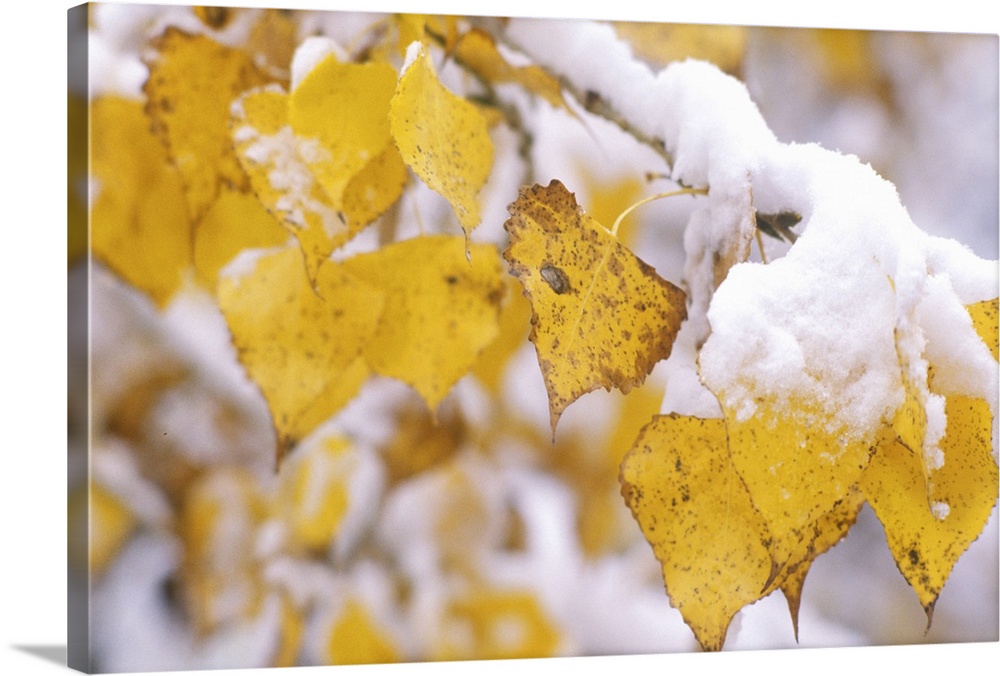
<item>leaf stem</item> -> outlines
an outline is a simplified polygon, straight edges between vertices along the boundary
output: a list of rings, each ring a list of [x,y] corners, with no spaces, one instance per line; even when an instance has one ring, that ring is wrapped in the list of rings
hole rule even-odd
[[[637,208],[650,202],[665,198],[682,195],[708,195],[708,187],[693,188],[695,187],[686,187],[649,196],[635,203],[624,210],[616,219],[610,231],[613,236],[617,237],[617,233],[620,225],[625,217]]]

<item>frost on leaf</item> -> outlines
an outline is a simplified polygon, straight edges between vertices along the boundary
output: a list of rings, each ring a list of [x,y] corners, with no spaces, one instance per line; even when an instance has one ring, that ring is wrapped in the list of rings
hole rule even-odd
[[[354,256],[343,264],[347,271],[386,293],[385,309],[377,330],[364,346],[363,355],[374,372],[401,380],[416,389],[433,412],[451,387],[474,366],[481,352],[497,336],[500,307],[505,287],[498,253],[492,245],[478,244],[470,246],[471,264],[467,257],[464,237],[424,236],[388,245],[375,252]]]
[[[403,160],[426,185],[449,201],[467,235],[477,226],[481,219],[481,207],[478,197],[492,170],[494,149],[486,121],[476,106],[448,90],[439,80],[426,50],[422,46],[400,76],[391,104],[390,121],[392,134]]]
[[[165,306],[182,284],[183,276],[191,264],[191,225],[185,205],[183,184],[177,169],[169,163],[165,149],[149,130],[149,122],[140,102],[109,96],[94,99],[91,111],[91,179],[98,188],[91,212],[91,243],[95,256],[128,283],[145,292],[160,306]]]
[[[721,650],[731,619],[740,608],[761,598],[771,571],[771,560],[768,549],[770,538],[767,524],[754,507],[747,490],[730,463],[725,422],[720,419],[703,419],[687,416],[665,415],[656,417],[642,431],[621,465],[622,494],[661,564],[667,593],[704,650]]]
[[[992,416],[986,402],[968,397],[948,396],[946,400],[947,431],[939,444],[944,456],[944,464],[931,474],[930,496],[925,481],[922,459],[898,439],[888,436],[881,441],[861,483],[862,490],[885,529],[888,544],[899,570],[914,589],[930,620],[935,603],[956,561],[981,532],[994,506],[998,490],[998,471],[991,453]]]
[[[306,277],[299,251],[292,246],[273,252],[266,252],[244,266],[241,258],[234,262],[240,269],[228,268],[219,284],[218,300],[229,327],[240,360],[265,397],[278,438],[277,462],[303,438],[355,396],[369,372],[361,356],[362,350],[375,333],[385,301],[383,292],[352,275],[344,266],[332,262],[323,267],[315,282],[315,292]]]
[[[228,132],[230,104],[247,90],[264,84],[270,79],[257,68],[248,52],[222,45],[205,35],[191,35],[169,27],[156,44],[156,54],[149,64],[150,74],[144,89],[148,101],[147,108],[155,132],[167,146],[171,159],[183,178],[188,208],[193,220],[198,220],[215,200],[222,187],[249,190],[247,178],[236,158]]]
[[[512,274],[519,279],[532,306],[531,335],[548,393],[552,432],[565,409],[581,396],[600,387],[626,392],[642,382],[657,362],[669,356],[676,333],[686,316],[684,292],[658,276],[653,268],[635,256],[606,229],[576,205],[575,196],[555,180],[546,187],[538,185],[522,189],[518,199],[508,207],[511,217],[505,224],[511,244],[504,254]]]

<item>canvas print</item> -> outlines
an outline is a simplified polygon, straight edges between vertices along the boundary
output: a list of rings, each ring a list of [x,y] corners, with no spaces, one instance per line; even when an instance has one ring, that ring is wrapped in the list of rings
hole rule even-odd
[[[69,657],[74,669],[103,673],[998,641],[998,36],[584,20],[92,2],[69,11]]]

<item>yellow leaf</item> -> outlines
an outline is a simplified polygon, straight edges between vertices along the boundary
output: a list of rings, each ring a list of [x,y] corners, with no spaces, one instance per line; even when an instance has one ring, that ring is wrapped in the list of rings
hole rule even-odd
[[[128,283],[145,292],[160,306],[165,306],[182,283],[184,274],[191,264],[191,227],[184,201],[183,185],[177,171],[169,162],[163,146],[150,132],[148,120],[140,102],[109,96],[94,99],[91,110],[91,169],[96,191],[91,214],[91,239],[94,255]]]
[[[406,166],[394,145],[390,144],[378,155],[370,160],[358,173],[353,176],[344,189],[342,204],[343,213],[349,225],[351,236],[373,222],[395,204],[402,194],[409,181],[409,175]]]
[[[425,42],[430,34],[444,42],[446,52],[450,52],[459,37],[457,22],[458,18],[454,16],[444,15],[412,14],[398,14],[394,17],[398,32],[398,48],[400,56],[404,56],[408,47],[412,42]]]
[[[196,17],[209,27],[216,30],[220,30],[226,27],[233,19],[239,11],[229,7],[207,6],[194,6],[192,10]]]
[[[300,242],[310,280],[314,280],[320,267],[335,250],[376,219],[398,200],[408,180],[406,168],[388,135],[386,122],[382,123],[381,145],[322,130],[332,123],[353,133],[358,125],[350,121],[347,113],[333,114],[339,110],[353,107],[340,105],[338,99],[327,96],[322,86],[329,69],[317,67],[291,97],[275,87],[254,90],[243,97],[235,110],[233,135],[237,154],[259,199]],[[351,86],[362,86],[354,72],[347,70]],[[342,168],[327,143],[332,144],[345,162]],[[356,113],[371,117],[372,111],[358,108]],[[379,136],[378,130],[369,129],[364,137]],[[361,66],[326,60],[334,66]]]
[[[279,644],[270,666],[277,667],[292,667],[297,665],[297,657],[301,647],[306,627],[304,614],[295,607],[285,593],[281,599],[281,611],[279,623]]]
[[[355,256],[344,262],[345,270],[386,293],[385,309],[377,332],[365,345],[364,354],[373,371],[408,383],[422,396],[431,411],[435,411],[451,387],[474,366],[481,352],[497,335],[499,311],[504,285],[498,253],[492,245],[477,244],[470,247],[471,261],[467,260],[464,237],[426,236],[388,245],[375,252]]]
[[[998,345],[1000,330],[998,326],[998,303],[1000,299],[995,298],[970,305],[967,309],[972,319],[974,327],[977,333],[990,350],[994,359],[998,361]]]
[[[460,37],[452,52],[455,59],[484,79],[492,83],[512,82],[541,97],[554,107],[569,110],[564,101],[559,80],[538,65],[512,66],[501,54],[492,36],[483,30],[473,28]]]
[[[443,637],[440,644],[433,659],[440,660],[474,659],[522,659],[554,656],[561,640],[557,627],[547,615],[534,595],[526,591],[479,588],[451,601],[446,609],[445,626],[456,629]]]
[[[392,143],[389,126],[389,108],[397,80],[396,71],[388,63],[341,63],[331,54],[318,63],[292,92],[289,98],[288,120],[297,136],[318,141],[324,151],[305,160],[337,211],[342,213],[343,193],[350,180]]]
[[[298,24],[282,9],[266,8],[254,25],[245,44],[256,65],[273,77],[284,83],[288,81],[290,74],[290,68],[295,49],[298,44]]]
[[[304,254],[306,270],[311,281],[315,280],[322,265],[339,243],[346,242],[352,235],[346,222],[335,210],[307,164],[307,159],[321,156],[323,151],[317,141],[297,137],[288,123],[288,95],[279,89],[270,87],[252,91],[240,99],[233,122],[233,137],[238,158],[248,175],[254,191],[260,200],[298,240]]]
[[[361,357],[362,348],[373,338],[385,302],[383,293],[353,275],[343,266],[331,262],[321,269],[314,290],[306,277],[299,250],[287,247],[274,252],[265,252],[241,275],[224,275],[218,286],[218,299],[242,363],[267,400],[278,439],[276,463],[301,439],[353,398],[369,373]]]
[[[338,665],[388,663],[398,662],[401,658],[401,652],[391,637],[371,616],[364,606],[352,598],[346,602],[343,612],[335,621],[328,642],[328,652],[330,663]]]
[[[249,190],[247,178],[234,153],[228,129],[231,104],[246,90],[265,84],[269,79],[255,65],[249,54],[241,50],[225,46],[204,35],[190,35],[170,26],[155,43],[156,55],[149,63],[150,73],[144,88],[148,103],[147,108],[155,132],[167,146],[170,157],[182,176],[190,216],[196,222],[212,204],[223,186],[241,190]]]
[[[478,195],[488,178],[492,167],[494,150],[486,122],[476,106],[448,90],[439,80],[426,49],[421,47],[399,78],[391,104],[390,121],[392,134],[403,160],[426,185],[449,201],[467,236],[481,221],[481,210]]]
[[[89,551],[90,571],[96,575],[104,571],[124,544],[137,525],[137,519],[122,501],[109,491],[98,484],[91,482],[89,513],[90,526],[89,539]]]
[[[249,472],[235,468],[224,468],[204,475],[189,486],[178,509],[176,529],[183,544],[181,579],[185,603],[197,632],[202,636],[229,622],[247,620],[259,611],[265,592],[254,558],[255,533],[266,513],[263,497]]]
[[[704,650],[721,650],[731,619],[740,608],[761,598],[772,567],[767,545],[770,538],[767,525],[752,504],[749,494],[729,461],[725,420],[672,415],[657,416],[642,431],[621,465],[622,494],[661,565],[667,593]]]
[[[282,475],[281,500],[283,521],[288,526],[294,542],[307,550],[322,554],[326,551],[339,530],[340,524],[349,507],[348,483],[355,465],[352,445],[345,439],[332,437],[324,439],[303,453],[293,456],[290,465]]]
[[[986,402],[968,397],[948,396],[946,402],[947,429],[940,445],[944,455],[944,465],[931,473],[930,505],[921,458],[892,435],[888,435],[881,441],[860,485],[875,513],[884,526],[889,547],[900,571],[915,591],[928,616],[929,626],[935,603],[956,561],[982,531],[996,501],[999,489],[997,466],[991,455],[992,416]]]
[[[195,228],[194,251],[194,265],[198,280],[208,288],[214,291],[220,270],[238,254],[245,249],[275,247],[288,240],[288,234],[254,195],[230,190],[223,190],[216,201],[209,209]]]
[[[583,167],[584,192],[587,196],[588,212],[598,223],[614,223],[617,217],[640,200],[642,196],[644,185],[637,177],[631,175],[614,180],[610,180]],[[636,225],[641,220],[636,218],[627,218],[621,222],[617,235],[619,242],[628,247],[633,246],[637,240]]]
[[[805,579],[813,561],[843,539],[854,524],[865,501],[860,489],[852,488],[847,497],[834,507],[831,511],[824,514],[806,531],[806,536],[799,544],[778,576],[765,591],[769,593],[776,588],[780,588],[788,604],[796,640],[799,634],[798,616]]]
[[[763,398],[752,416],[744,420],[733,410],[723,409],[729,434],[729,447],[733,465],[743,480],[756,507],[767,523],[772,536],[770,551],[775,564],[773,575],[793,561],[794,553],[811,540],[813,526],[851,494],[870,458],[870,444],[865,441],[845,441],[843,431],[832,426],[806,401],[796,400],[782,408]]]
[[[679,326],[686,317],[684,292],[659,276],[653,268],[638,258],[576,204],[575,196],[555,180],[547,188],[539,185],[522,189],[518,199],[508,207],[511,217],[504,225],[512,242],[504,254],[512,274],[519,279],[532,306],[532,328],[530,339],[534,342],[548,394],[553,435],[560,415],[575,399],[600,387],[621,389],[624,393],[642,382],[657,362],[668,357]]]
[[[506,283],[506,289],[499,319],[499,334],[483,351],[474,369],[475,375],[491,393],[499,394],[502,384],[502,378],[509,360],[527,340],[531,311],[530,306],[524,295],[515,288],[518,283],[508,276]]]
[[[692,58],[711,62],[730,74],[740,73],[747,44],[748,28],[739,26],[704,25],[643,22],[615,22],[614,27],[619,36],[629,43],[634,53],[659,68],[671,62]]]
[[[396,432],[391,441],[381,449],[381,456],[385,464],[388,477],[388,484],[392,485],[440,465],[456,456],[466,439],[466,428],[464,419],[449,408],[432,416],[422,404],[414,406],[405,406],[398,412],[395,427]]]

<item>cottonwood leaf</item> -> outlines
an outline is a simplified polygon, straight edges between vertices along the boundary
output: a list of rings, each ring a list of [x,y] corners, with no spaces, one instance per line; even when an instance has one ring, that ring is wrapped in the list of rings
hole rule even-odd
[[[660,68],[671,62],[684,60],[690,58],[711,62],[727,73],[738,74],[741,70],[748,40],[748,28],[740,26],[731,26],[646,22],[614,22],[614,28],[619,37],[626,41],[635,55]]]
[[[422,45],[414,44],[411,48],[409,62],[399,78],[391,104],[390,121],[392,135],[404,161],[427,186],[448,200],[467,236],[481,221],[481,207],[478,197],[491,172],[494,155],[494,149],[486,121],[476,106],[448,90],[439,80],[427,51]]]
[[[185,605],[197,634],[204,637],[228,623],[245,621],[253,617],[263,600],[266,590],[262,582],[254,554],[255,534],[267,514],[266,500],[253,476],[241,467],[226,467],[200,475],[188,486],[178,507],[175,528],[182,545],[180,573]]]
[[[363,354],[374,372],[400,380],[412,386],[424,399],[431,411],[435,410],[453,385],[474,366],[482,350],[497,336],[500,306],[504,291],[504,281],[498,253],[493,245],[475,244],[470,246],[471,263],[466,257],[466,244],[463,237],[441,236],[419,237],[385,246],[375,252],[357,255],[344,262],[345,270],[386,293],[385,309],[377,330],[364,347]]]
[[[400,56],[404,56],[409,46],[414,42],[426,42],[429,36],[441,40],[444,44],[446,52],[450,53],[459,38],[458,23],[458,17],[446,15],[412,14],[403,13],[395,15],[395,22],[398,32],[397,48]]]
[[[885,435],[859,485],[885,530],[890,550],[899,570],[914,589],[928,617],[929,626],[936,601],[956,561],[982,531],[995,503],[999,489],[997,466],[991,454],[992,415],[985,401],[963,396],[947,396],[945,406],[947,425],[945,435],[939,444],[944,456],[944,464],[931,474],[930,502],[921,458],[892,434]]]
[[[767,523],[772,537],[770,550],[774,563],[773,576],[777,576],[784,566],[795,563],[795,553],[812,540],[814,526],[851,495],[870,459],[872,448],[867,440],[851,440],[844,429],[838,427],[819,413],[819,407],[802,398],[779,405],[765,397],[759,397],[755,412],[747,418],[723,405],[723,411],[729,434],[729,448],[733,465],[745,483],[754,504]]]
[[[155,132],[167,146],[169,155],[183,178],[190,217],[196,222],[214,201],[222,187],[249,190],[247,178],[235,155],[229,133],[230,106],[244,91],[268,83],[269,77],[258,69],[247,52],[220,44],[206,35],[192,35],[170,26],[154,44],[155,55],[148,63],[150,74],[144,86],[148,111]]]
[[[998,343],[1000,343],[1000,327],[998,327],[998,306],[1000,299],[994,299],[972,304],[967,309],[973,322],[974,329],[990,350],[995,360],[1000,360],[998,356]]]
[[[579,208],[574,196],[557,180],[545,187],[538,185],[521,189],[518,199],[507,208],[511,216],[505,223],[511,246],[504,252],[511,274],[519,279],[532,306],[531,334],[548,394],[552,432],[565,409],[581,396],[601,387],[625,392],[642,383],[657,362],[669,356],[676,333],[686,316],[685,295],[679,288],[658,276],[653,268],[634,255],[604,227]]]
[[[248,249],[276,247],[289,239],[289,234],[253,194],[228,190],[223,191],[196,226],[193,247],[193,260],[198,280],[209,289],[214,291],[220,270],[242,251]]]
[[[780,589],[785,597],[789,608],[796,640],[799,636],[799,613],[804,583],[813,562],[820,556],[842,540],[854,524],[865,502],[863,493],[857,488],[852,488],[846,497],[830,511],[825,513],[805,531],[806,535],[789,557],[784,567],[765,592],[769,593],[774,589]]]
[[[321,269],[314,286],[307,280],[298,248],[286,247],[278,250],[260,253],[255,260],[237,260],[224,273],[218,287],[218,301],[227,322],[241,362],[266,399],[278,440],[276,455],[277,464],[305,436],[354,397],[369,373],[360,353],[374,336],[386,302],[385,293],[353,275],[345,266],[331,262]]]
[[[335,112],[345,107],[323,93],[322,81],[310,77],[302,84],[307,87],[298,99],[273,86],[248,92],[233,109],[233,136],[238,157],[248,174],[255,193],[261,201],[300,242],[310,279],[315,279],[320,267],[333,252],[374,221],[400,197],[408,179],[405,166],[387,135],[378,143],[363,140],[353,143],[331,133],[321,137],[301,134],[292,119],[307,132],[315,132],[331,121],[349,130],[354,128],[348,114]],[[325,142],[333,143],[340,156],[351,156],[342,169]],[[346,77],[356,86],[356,75]],[[361,110],[367,117],[371,111]]]
[[[522,659],[555,656],[562,640],[558,627],[548,615],[538,598],[528,590],[478,586],[450,600],[445,607],[443,627],[461,627],[461,632],[443,632],[432,650],[433,660]]]
[[[528,330],[531,314],[530,304],[517,287],[517,283],[512,277],[507,277],[506,286],[499,319],[499,331],[497,336],[483,351],[473,370],[476,376],[491,393],[500,394],[506,369],[511,357],[524,345],[528,335]]]
[[[88,562],[93,575],[98,576],[106,570],[139,524],[138,516],[112,492],[100,484],[92,481],[90,485],[89,497],[86,490],[82,491],[80,503],[74,505],[89,515],[89,535]]]
[[[656,416],[641,432],[621,464],[621,493],[660,563],[670,603],[677,608],[704,650],[721,650],[732,616],[744,606],[761,598],[772,567],[769,552],[770,537],[768,526],[753,505],[750,495],[730,462],[725,421],[672,414]]]
[[[317,141],[324,151],[305,160],[338,213],[343,211],[344,192],[348,184],[369,162],[392,146],[389,123],[389,109],[397,79],[396,71],[387,63],[344,63],[331,54],[320,61],[302,80],[290,94],[288,116],[289,123],[297,136]]]
[[[182,284],[185,272],[190,268],[192,227],[185,204],[183,183],[177,169],[169,162],[165,148],[152,134],[141,103],[114,96],[104,96],[93,100],[91,108],[91,172],[96,191],[91,213],[91,245],[95,256],[129,284],[147,293],[158,306],[165,306]]]
[[[336,665],[393,663],[401,660],[402,654],[391,634],[379,624],[366,607],[354,598],[349,598],[345,603],[342,611],[333,624],[327,642],[326,648],[330,664]]]
[[[554,107],[562,109],[574,114],[567,106],[562,96],[561,84],[558,79],[538,65],[514,66],[507,61],[499,50],[493,37],[485,31],[473,27],[459,38],[450,53],[459,62],[489,83],[517,83],[528,91],[538,95]]]
[[[281,476],[278,501],[282,521],[288,528],[293,545],[315,553],[324,554],[329,548],[349,507],[348,483],[357,462],[350,440],[338,437],[328,437],[313,445],[305,452],[293,455]]]

